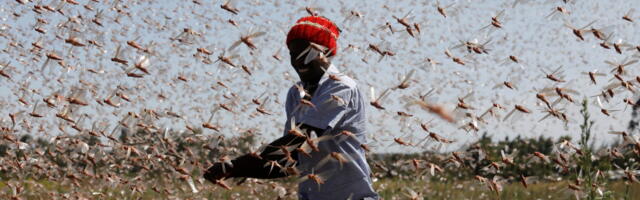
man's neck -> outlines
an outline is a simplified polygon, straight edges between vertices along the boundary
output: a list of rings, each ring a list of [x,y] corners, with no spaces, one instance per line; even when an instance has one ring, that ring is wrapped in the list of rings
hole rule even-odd
[[[308,100],[310,100],[315,91],[318,87],[318,83],[317,82],[314,84],[310,84],[306,83],[304,84],[304,88],[308,93],[304,98]]]
[[[330,64],[321,67],[325,70],[323,70],[322,74],[318,75],[316,79],[312,80],[303,81],[304,84],[303,85],[305,90],[309,93],[307,97],[308,97],[312,96],[317,88],[319,87],[320,81],[326,72],[326,71],[329,67]]]

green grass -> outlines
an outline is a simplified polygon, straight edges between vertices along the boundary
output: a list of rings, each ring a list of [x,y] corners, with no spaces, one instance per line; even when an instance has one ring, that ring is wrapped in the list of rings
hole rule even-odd
[[[229,191],[209,183],[198,185],[200,192],[196,194],[192,193],[186,185],[179,181],[174,182],[152,181],[136,184],[132,183],[113,187],[105,183],[100,184],[85,182],[76,187],[67,182],[63,183],[47,180],[41,180],[37,181],[29,180],[18,181],[26,189],[22,197],[26,199],[50,199],[50,192],[73,195],[78,194],[86,198],[95,199],[164,199],[168,198],[191,199],[230,199],[235,198],[245,199],[251,197],[262,199],[272,199],[276,197],[274,186],[286,188],[290,193],[298,190],[295,181],[289,180],[262,181],[264,180],[250,181],[239,186],[234,185],[232,181],[227,181],[233,188]],[[415,191],[426,199],[520,199],[524,200],[545,199],[574,199],[574,192],[567,187],[568,181],[531,183],[526,189],[519,182],[509,183],[503,183],[503,190],[497,197],[495,192],[489,190],[485,184],[481,184],[477,180],[457,181],[437,181],[398,179],[381,179],[374,182],[374,187],[384,199],[407,199],[408,189]],[[604,187],[606,191],[611,191],[612,199],[624,199],[627,183],[620,181],[610,182]],[[7,181],[0,181],[0,199],[10,199],[11,190],[7,186]],[[629,199],[638,199],[640,195],[640,184],[630,184]],[[171,190],[172,194],[157,193],[150,188],[154,185]],[[130,190],[133,185],[146,186],[143,192],[134,193]],[[291,193],[284,199],[296,199],[295,193]],[[10,181],[15,185],[17,181]]]
[[[375,183],[375,187],[384,199],[404,199],[408,193],[406,188],[409,188],[420,194],[426,199],[520,199],[524,200],[545,199],[575,199],[574,191],[569,189],[567,181],[553,182],[543,182],[531,184],[526,188],[519,182],[509,183],[503,183],[503,188],[498,197],[495,192],[489,190],[485,184],[481,184],[476,180],[452,182],[442,181],[438,182],[416,181],[396,179],[385,179]],[[605,191],[609,191],[614,199],[624,199],[627,182],[617,181],[611,183],[604,187]],[[629,196],[632,200],[640,198],[640,184],[635,184],[631,185]]]

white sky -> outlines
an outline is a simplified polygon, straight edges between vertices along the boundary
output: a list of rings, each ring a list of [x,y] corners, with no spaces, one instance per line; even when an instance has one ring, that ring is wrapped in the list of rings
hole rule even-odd
[[[284,124],[283,103],[287,89],[298,79],[290,66],[288,53],[284,44],[285,34],[296,19],[307,15],[303,6],[321,7],[320,14],[336,22],[342,30],[339,41],[340,52],[333,61],[340,69],[356,78],[363,92],[369,95],[369,86],[375,87],[378,93],[399,83],[401,75],[413,69],[417,70],[410,89],[393,91],[382,103],[388,109],[384,112],[368,106],[369,136],[378,140],[373,145],[378,152],[422,150],[415,147],[400,147],[392,142],[394,137],[416,142],[427,134],[414,122],[405,130],[396,111],[410,112],[423,123],[436,117],[418,109],[405,110],[401,97],[425,92],[432,88],[439,90],[430,100],[454,107],[457,98],[473,90],[475,94],[466,102],[477,108],[474,112],[479,115],[490,106],[492,99],[511,109],[515,103],[524,105],[534,112],[504,123],[493,119],[478,133],[487,131],[496,138],[521,136],[526,137],[573,135],[575,139],[579,133],[579,105],[565,105],[567,113],[572,120],[566,130],[560,121],[551,118],[538,122],[544,115],[533,90],[553,85],[550,80],[544,79],[540,68],[553,69],[563,65],[565,83],[558,85],[580,91],[580,95],[572,95],[576,101],[598,94],[612,76],[604,60],[619,61],[638,52],[628,51],[621,54],[601,48],[592,34],[585,34],[585,41],[580,41],[563,24],[565,20],[579,27],[596,20],[594,27],[605,27],[615,33],[611,41],[616,42],[620,39],[635,46],[640,44],[638,22],[631,23],[620,19],[631,8],[640,8],[640,1],[597,1],[575,0],[568,5],[558,1],[525,1],[512,8],[512,1],[439,1],[445,6],[457,2],[448,9],[449,15],[446,19],[436,11],[434,0],[421,3],[406,1],[393,2],[376,0],[367,2],[339,1],[236,1],[231,3],[241,11],[237,16],[220,9],[221,2],[203,1],[201,6],[188,1],[161,1],[128,3],[125,9],[132,17],[121,16],[119,25],[112,20],[118,15],[111,4],[90,4],[97,10],[104,9],[103,28],[89,22],[76,26],[84,32],[77,35],[83,39],[93,39],[106,44],[100,49],[94,46],[75,48],[68,54],[70,46],[54,36],[59,30],[62,37],[68,37],[68,32],[54,27],[68,19],[57,13],[47,12],[37,16],[32,10],[34,3],[20,5],[13,0],[0,6],[0,30],[12,39],[0,39],[0,46],[9,52],[0,54],[0,61],[11,61],[13,82],[0,77],[0,118],[6,121],[9,113],[33,109],[33,104],[56,90],[78,85],[79,78],[96,84],[96,95],[87,94],[90,105],[79,109],[78,113],[87,113],[93,118],[82,123],[89,128],[92,121],[106,121],[112,127],[129,111],[139,112],[143,108],[154,109],[159,112],[170,109],[184,115],[191,126],[198,126],[209,118],[209,110],[221,103],[231,103],[222,95],[239,94],[239,105],[232,106],[236,112],[218,111],[213,122],[223,126],[222,133],[232,136],[238,129],[255,128],[266,143],[280,135]],[[444,55],[444,50],[458,44],[458,40],[474,39],[485,40],[479,29],[489,24],[492,16],[504,9],[503,28],[492,32],[488,37],[493,41],[488,46],[491,50],[488,55],[469,54],[476,62],[462,67]],[[240,69],[229,69],[218,64],[205,64],[192,57],[198,47],[205,47],[214,51],[213,60],[242,35],[251,31],[265,31],[268,35],[254,39],[258,49],[252,53],[243,45],[226,55],[239,55],[234,62],[252,67],[253,76],[249,76]],[[602,115],[595,104],[590,105],[590,112],[596,122],[594,131],[597,142],[609,142],[616,138],[605,133],[610,130],[625,130],[632,111],[621,100],[633,94],[622,91],[604,107],[619,110],[610,117]],[[157,55],[151,57],[151,74],[140,79],[126,77],[120,65],[110,61],[117,46],[122,45],[125,50],[123,54],[130,63],[143,54],[126,45],[128,40],[135,40],[144,46],[154,42]],[[469,134],[436,118],[434,131],[457,142],[441,150],[451,150],[476,139],[477,135]],[[44,54],[30,54],[31,43],[41,38],[44,42],[44,52],[55,51],[78,69],[66,71],[53,62],[48,65],[43,74],[40,70],[46,58]],[[98,105],[94,99],[106,97],[119,84],[133,89],[126,93],[135,100],[118,108]],[[419,40],[412,38],[404,31],[391,34],[388,30],[379,28],[388,21],[398,30],[404,30],[391,16],[403,16],[412,10],[409,21],[422,25]],[[47,115],[41,119],[29,119],[36,128],[41,124],[51,129],[50,134],[60,134],[56,127],[60,121],[54,114],[62,109],[62,104],[56,108],[42,110]],[[265,92],[272,97],[267,107],[275,115],[250,117],[256,107],[250,100]],[[169,41],[184,28],[190,28],[202,34],[192,46]],[[68,16],[82,14],[86,21],[92,19],[96,12],[81,7],[89,1],[79,0],[81,6],[65,5],[63,9]],[[27,95],[30,106],[17,104],[22,93],[13,93],[19,84],[24,82],[41,93]],[[382,44],[397,54],[378,62],[378,55],[366,48],[370,44]],[[155,125],[184,130],[185,122],[175,119],[161,119]],[[608,73],[607,77],[599,77],[597,87],[591,84],[583,72],[595,70]],[[545,18],[558,5],[570,11],[569,15],[549,19]],[[44,18],[50,23],[43,26],[49,31],[44,35],[33,30],[37,18]],[[513,80],[519,90],[513,91],[505,88],[491,89],[504,80]],[[522,66],[502,63],[510,55],[517,55],[522,61]],[[359,11],[365,16],[361,19],[345,20],[351,10]],[[630,80],[640,73],[636,64],[627,68]],[[443,63],[432,68],[426,63],[426,57]],[[106,74],[92,74],[85,71],[89,68],[105,70]],[[284,61],[278,62],[270,56],[279,51]],[[156,95],[162,91],[168,99],[161,102]],[[13,40],[25,48],[16,48],[8,46]],[[452,53],[461,57],[467,54],[456,48]],[[349,44],[356,46],[361,50],[343,50]],[[188,77],[188,82],[177,81],[179,74]],[[223,81],[230,89],[217,86],[216,81]],[[228,23],[227,19],[238,21],[238,28]],[[640,21],[640,12],[631,15]],[[57,78],[64,78],[63,83],[55,82]],[[75,130],[67,128],[68,133],[76,134]],[[134,86],[146,87],[135,91]],[[42,4],[55,5],[48,0]],[[503,117],[509,111],[500,111]]]

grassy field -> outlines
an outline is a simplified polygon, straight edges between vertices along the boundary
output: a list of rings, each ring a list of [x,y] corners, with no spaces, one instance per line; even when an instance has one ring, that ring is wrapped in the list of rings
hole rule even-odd
[[[24,189],[22,199],[63,199],[67,197],[75,197],[93,199],[237,199],[277,199],[279,190],[288,192],[282,199],[296,199],[296,184],[292,178],[272,181],[250,180],[239,186],[234,185],[230,191],[209,183],[200,184],[196,183],[199,193],[193,193],[184,181],[168,181],[162,180],[144,183],[132,181],[127,187],[114,187],[104,184],[92,184],[88,181],[81,183],[75,187],[65,186],[68,184],[46,180],[35,181],[31,180],[14,181],[9,184],[20,183]],[[411,195],[409,191],[413,189],[415,196],[426,199],[522,199],[526,200],[543,199],[575,199],[575,192],[569,189],[567,181],[533,183],[524,188],[520,183],[503,183],[503,191],[498,195],[488,189],[486,185],[482,184],[475,180],[450,182],[444,181],[435,182],[422,180],[392,179],[380,179],[375,182],[374,187],[384,199],[409,199]],[[610,182],[604,187],[606,199],[640,199],[640,184],[628,184],[622,181]],[[12,190],[6,181],[0,183],[1,199],[11,199]],[[156,192],[152,187],[168,189],[157,189],[161,192]],[[131,192],[137,189],[141,192]]]
[[[447,200],[470,199],[603,199],[640,199],[640,185],[637,180],[640,145],[611,145],[618,153],[613,157],[610,149],[589,147],[590,127],[588,113],[583,112],[584,121],[579,148],[570,142],[572,138],[560,138],[555,141],[549,138],[517,138],[494,142],[486,133],[475,143],[468,148],[449,153],[426,152],[411,154],[369,154],[368,159],[374,179],[374,187],[383,199],[443,199]],[[229,155],[227,146],[241,148],[240,152],[247,152],[251,142],[251,137],[239,137],[212,148],[200,148],[216,142],[214,136],[202,139],[183,139],[194,135],[174,135],[173,139],[158,140],[149,133],[139,133],[141,138],[152,143],[164,144],[153,150],[130,152],[131,147],[127,145],[107,151],[95,148],[91,155],[102,158],[89,160],[89,154],[79,154],[73,142],[49,143],[43,140],[36,140],[34,151],[8,151],[6,145],[3,159],[8,166],[0,170],[0,199],[297,199],[297,178],[266,180],[249,179],[241,184],[237,184],[238,180],[226,180],[227,184],[231,186],[229,190],[205,181],[199,176],[202,172],[201,166],[210,166],[209,159],[218,155]],[[527,176],[528,188],[519,182],[522,176]],[[427,169],[432,169],[434,174],[428,173]],[[589,185],[598,189],[591,191]],[[146,149],[140,145],[137,149]],[[586,111],[586,101],[583,105]]]
[[[529,184],[525,189],[521,183],[504,183],[503,190],[498,196],[494,192],[489,190],[486,185],[481,184],[477,181],[445,182],[433,182],[398,180],[383,180],[376,184],[379,194],[386,199],[406,199],[408,194],[405,188],[411,188],[416,192],[420,193],[425,199],[524,199],[528,200],[541,199],[570,199],[575,198],[573,190],[568,189],[568,181],[550,182],[542,182],[533,184]],[[612,199],[624,199],[627,185],[625,182],[612,182],[605,188],[610,191]],[[629,185],[629,197],[640,198],[640,184]]]

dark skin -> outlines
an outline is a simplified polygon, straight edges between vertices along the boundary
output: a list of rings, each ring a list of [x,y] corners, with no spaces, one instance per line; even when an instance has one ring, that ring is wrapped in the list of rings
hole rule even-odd
[[[259,178],[265,179],[285,177],[289,175],[284,170],[277,166],[272,168],[263,166],[271,161],[283,160],[284,155],[280,154],[273,154],[271,153],[280,150],[280,147],[285,146],[298,148],[304,143],[312,131],[319,135],[325,132],[325,128],[314,127],[306,124],[297,124],[305,135],[304,137],[288,134],[275,140],[265,147],[263,151],[259,153],[259,157],[250,154],[246,154],[231,161],[232,165],[219,162],[214,164],[204,173],[204,178],[214,183],[219,180],[231,177]],[[298,39],[290,41],[288,46],[290,53],[292,66],[304,84],[305,88],[309,94],[313,94],[317,88],[320,79],[330,64],[328,58],[324,57],[319,57],[304,65],[304,56],[297,60],[295,58],[311,44],[305,40]],[[290,156],[297,161],[297,151],[293,151]],[[279,164],[284,166],[285,162]],[[223,165],[226,170],[223,172]]]
[[[290,53],[291,61],[292,66],[306,87],[305,89],[308,90],[309,94],[313,94],[319,81],[330,64],[330,63],[327,57],[321,57],[317,58],[310,62],[305,65],[304,62],[304,56],[296,60],[296,59],[305,49],[309,47],[310,43],[305,40],[298,39],[296,40],[292,40],[288,45]]]

